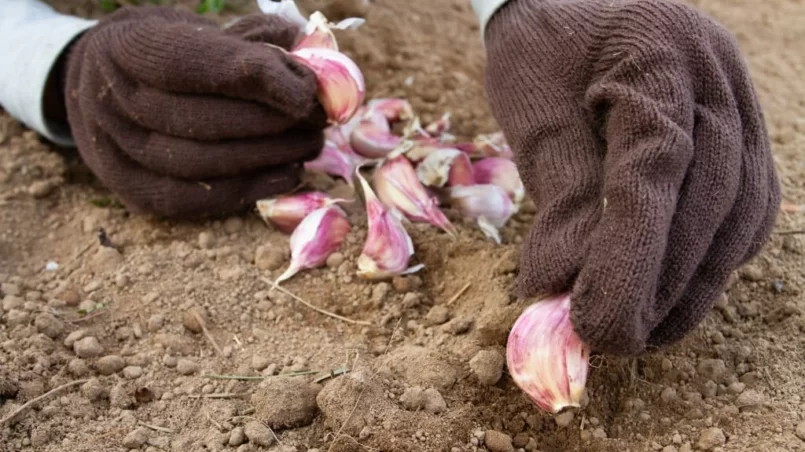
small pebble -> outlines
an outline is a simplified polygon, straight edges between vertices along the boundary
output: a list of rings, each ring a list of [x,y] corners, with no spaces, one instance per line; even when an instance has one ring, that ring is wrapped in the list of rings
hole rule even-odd
[[[182,321],[185,328],[194,333],[199,333],[203,332],[202,325],[206,325],[207,321],[207,312],[201,307],[195,306],[185,311]]]
[[[245,435],[244,428],[240,427],[234,427],[231,432],[227,443],[231,446],[238,446],[242,444],[247,440]]]
[[[764,404],[764,396],[760,393],[754,390],[745,390],[738,396],[734,403],[736,407],[743,411],[754,409],[759,407]]]
[[[398,293],[404,293],[408,292],[413,288],[411,282],[408,278],[400,276],[392,278],[392,283],[394,290]]]
[[[256,371],[261,371],[267,368],[270,364],[270,360],[268,356],[260,354],[255,354],[252,359],[252,366]]]
[[[123,369],[123,374],[124,378],[132,380],[132,379],[136,379],[143,375],[143,371],[142,367],[138,366],[128,366]]]
[[[673,367],[673,363],[667,358],[663,358],[661,363],[661,367],[664,372],[666,372],[670,371]]]
[[[151,333],[156,332],[160,330],[163,326],[165,320],[163,315],[159,314],[153,314],[148,320],[147,324],[147,328]]]
[[[273,271],[279,269],[285,263],[285,254],[282,249],[276,246],[262,245],[255,250],[255,256],[254,261],[256,266],[260,269]]]
[[[125,274],[119,273],[115,276],[115,284],[120,288],[127,286],[129,281],[128,277]]]
[[[120,371],[125,367],[125,360],[121,356],[115,355],[109,355],[101,358],[97,361],[95,366],[98,372],[102,375],[111,375]]]
[[[415,307],[419,305],[421,301],[421,297],[418,293],[414,292],[407,292],[403,298],[402,303],[403,307],[407,309]]]
[[[38,331],[52,339],[54,339],[64,332],[64,323],[51,314],[44,311],[36,316],[34,323]]]
[[[726,438],[723,432],[720,428],[712,427],[703,430],[700,435],[697,444],[697,448],[703,450],[710,450],[717,446],[725,445]]]
[[[244,427],[244,434],[253,444],[266,447],[271,445],[274,439],[269,429],[260,422],[254,421],[247,422]]]
[[[763,272],[758,266],[754,265],[745,265],[742,272],[744,278],[750,281],[759,281],[763,279]]]
[[[599,427],[592,431],[592,437],[598,439],[606,439],[607,435],[604,429],[600,427]]]
[[[575,413],[569,410],[568,411],[564,411],[554,416],[554,419],[556,423],[560,428],[564,428],[570,425],[573,421],[575,417]]]
[[[512,442],[512,438],[507,434],[494,430],[487,430],[485,434],[484,441],[487,448],[492,452],[513,452],[514,448]]]
[[[440,325],[446,323],[449,319],[449,310],[445,307],[440,305],[436,305],[431,308],[426,316],[426,320],[429,324],[434,325]]]
[[[199,234],[198,239],[198,243],[200,248],[205,249],[212,249],[215,245],[215,238],[213,234],[209,232],[205,231]]]
[[[224,231],[228,234],[234,234],[239,232],[243,229],[244,225],[243,219],[239,217],[231,217],[226,219],[223,225]]]
[[[803,421],[798,424],[795,429],[795,434],[800,440],[805,441],[805,421]]]
[[[500,379],[502,375],[505,359],[499,352],[492,350],[481,350],[470,360],[469,365],[471,369],[475,374],[482,385],[490,386],[496,384]]]
[[[148,435],[149,433],[147,429],[143,427],[136,429],[125,436],[122,442],[123,446],[129,449],[137,449],[144,445],[148,439]]]
[[[447,410],[446,403],[439,391],[434,388],[429,388],[424,391],[424,401],[425,399],[424,407],[427,412],[434,414],[438,414],[443,412]]]
[[[660,397],[662,401],[666,403],[670,403],[677,399],[677,393],[675,389],[672,387],[665,387],[661,393]]]
[[[103,352],[103,348],[95,337],[91,336],[88,336],[74,342],[73,347],[74,353],[80,358],[91,358],[99,356]]]
[[[371,298],[374,305],[379,307],[385,302],[391,290],[391,286],[385,282],[380,282],[373,287],[372,290]]]
[[[181,358],[177,360],[176,368],[177,372],[183,375],[190,375],[196,373],[198,370],[198,366],[193,360],[186,358]]]
[[[335,252],[330,254],[326,260],[326,264],[329,268],[333,269],[337,269],[344,261],[344,255],[340,252]]]
[[[82,359],[78,358],[73,358],[68,364],[68,369],[71,374],[77,377],[81,377],[89,374],[89,367],[86,362]]]

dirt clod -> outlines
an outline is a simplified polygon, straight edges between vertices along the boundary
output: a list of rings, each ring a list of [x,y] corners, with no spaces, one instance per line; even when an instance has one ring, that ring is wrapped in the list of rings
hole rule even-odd
[[[726,441],[726,438],[723,432],[720,428],[713,427],[702,430],[697,443],[697,448],[701,450],[711,450],[716,447],[724,445]]]
[[[144,445],[148,441],[149,432],[146,428],[141,427],[132,431],[125,436],[122,442],[123,446],[129,449],[137,449]]]
[[[798,423],[795,429],[795,434],[800,440],[805,441],[805,421]]]
[[[431,308],[426,316],[426,320],[429,324],[434,325],[439,325],[443,324],[449,320],[449,310],[445,307],[440,305],[436,305]]]
[[[274,440],[270,430],[263,423],[255,421],[248,421],[244,427],[244,433],[251,443],[260,446],[267,447],[273,444]]]
[[[493,350],[480,350],[469,362],[470,367],[477,377],[481,384],[489,386],[496,384],[501,378],[505,361],[505,357],[497,351]]]
[[[177,360],[176,368],[177,372],[183,375],[191,375],[197,372],[199,367],[197,363],[191,359],[187,358],[181,358]]]
[[[110,375],[118,372],[125,367],[125,360],[121,356],[115,355],[109,355],[98,359],[95,366],[98,372],[102,375]]]
[[[282,267],[285,261],[285,253],[279,247],[270,245],[264,245],[258,247],[255,252],[254,262],[257,267],[262,270],[268,270],[273,271]]]
[[[228,441],[229,446],[238,446],[244,443],[246,440],[245,432],[243,427],[236,427],[231,430]]]
[[[251,397],[251,401],[255,408],[257,416],[269,426],[274,429],[297,427],[308,425],[316,415],[318,411],[316,400],[318,390],[300,378],[279,377],[264,380]]]
[[[99,356],[103,352],[103,348],[95,336],[87,336],[89,337],[84,337],[74,342],[73,347],[74,353],[80,358],[93,358]]]
[[[514,448],[512,442],[512,438],[507,434],[494,430],[487,430],[485,433],[484,443],[491,452],[513,452]]]
[[[198,306],[194,306],[184,312],[182,319],[182,324],[190,331],[197,334],[203,332],[202,325],[206,326],[208,319],[206,310]]]

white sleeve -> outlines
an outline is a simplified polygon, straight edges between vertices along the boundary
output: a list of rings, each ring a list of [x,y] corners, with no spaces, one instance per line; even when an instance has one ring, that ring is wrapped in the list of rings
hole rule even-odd
[[[65,146],[75,146],[65,125],[51,123],[44,118],[43,107],[43,96],[46,82],[55,63],[68,44],[81,33],[94,25],[95,21],[60,14],[47,5],[37,0],[0,0],[0,43],[2,43],[2,56],[0,60],[0,105],[10,114],[29,127],[57,144]]]
[[[509,0],[472,0],[472,6],[475,13],[479,20],[482,39],[489,20],[498,9],[505,4]]]

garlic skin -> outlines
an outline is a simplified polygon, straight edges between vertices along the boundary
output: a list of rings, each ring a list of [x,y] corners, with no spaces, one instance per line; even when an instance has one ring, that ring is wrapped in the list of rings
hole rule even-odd
[[[308,21],[301,13],[296,5],[294,0],[282,0],[278,1],[270,0],[257,0],[259,9],[265,14],[275,14],[297,25],[301,28],[303,28],[307,25]]]
[[[473,167],[468,156],[460,151],[455,149],[446,148],[444,149],[438,149],[430,153],[416,168],[416,172],[419,179],[425,186],[436,187],[442,187],[446,185],[453,186],[468,186],[474,184]]]
[[[355,187],[352,177],[356,168],[368,161],[354,151],[347,141],[342,131],[343,126],[332,126],[325,130],[325,135],[326,139],[322,151],[316,159],[304,163],[305,170],[313,172],[318,172],[343,178],[351,187]]]
[[[479,160],[473,164],[474,182],[477,184],[494,184],[504,189],[508,195],[516,205],[520,205],[525,197],[525,190],[515,163],[512,160],[500,157],[490,157]]]
[[[449,194],[451,203],[458,207],[465,217],[473,219],[486,236],[494,240],[498,244],[502,243],[498,230],[503,227],[512,215],[518,210],[504,190],[500,186],[489,184],[482,185],[462,186],[452,187]]]
[[[317,48],[302,48],[289,54],[308,67],[315,73],[318,84],[318,98],[326,113],[331,124],[343,124],[350,120],[364,101],[365,93],[365,81],[359,68],[347,55],[328,48]]]
[[[327,20],[325,16],[320,12],[316,10],[310,17],[304,28],[304,35],[294,47],[293,50],[305,48],[328,48],[334,50],[339,50],[336,39],[331,30],[334,28],[343,30],[350,29],[356,29],[366,21],[360,18],[348,18],[341,21],[337,24],[333,24]]]
[[[440,118],[432,123],[428,124],[424,129],[430,136],[435,137],[440,137],[446,133],[450,129],[451,125],[451,113],[447,112]]]
[[[286,233],[292,233],[305,218],[314,211],[322,207],[348,201],[349,200],[338,198],[332,198],[328,194],[321,192],[309,192],[297,195],[284,196],[272,199],[265,199],[256,201],[256,206],[259,214],[266,223],[272,224],[280,230]]]
[[[391,278],[395,276],[414,273],[425,267],[421,264],[408,268],[408,263],[414,252],[413,242],[402,224],[400,213],[393,209],[387,210],[378,198],[366,180],[358,172],[358,177],[363,188],[366,201],[366,207],[368,222],[368,230],[366,242],[357,262],[358,268],[357,275],[362,278],[369,280],[382,280]]]
[[[389,122],[406,121],[410,120],[414,118],[413,108],[407,100],[398,98],[381,98],[370,100],[367,104],[368,109],[376,111],[382,114]]]
[[[402,143],[403,139],[391,133],[391,129],[386,118],[381,112],[374,110],[370,107],[355,127],[351,134],[350,141],[352,146],[357,153],[365,157],[376,159],[385,157]]]
[[[325,263],[328,256],[339,249],[346,236],[350,231],[351,227],[344,211],[336,205],[330,205],[315,210],[304,218],[290,236],[291,261],[287,270],[275,280],[274,285],[291,278],[301,270],[319,267]]]
[[[397,209],[411,221],[426,222],[438,227],[454,237],[456,233],[455,228],[438,207],[438,202],[436,198],[429,196],[425,188],[420,182],[412,165],[404,156],[399,156],[383,162],[374,174],[374,188],[380,200],[390,209]]]
[[[478,135],[473,142],[475,149],[475,156],[480,157],[498,157],[510,159],[514,158],[512,150],[506,141],[502,132],[494,132],[496,133]]]
[[[526,309],[515,322],[509,335],[506,349],[508,370],[517,386],[541,409],[555,415],[568,407],[579,407],[584,393],[588,372],[590,351],[575,331],[570,320],[570,295],[566,294],[535,303]]]

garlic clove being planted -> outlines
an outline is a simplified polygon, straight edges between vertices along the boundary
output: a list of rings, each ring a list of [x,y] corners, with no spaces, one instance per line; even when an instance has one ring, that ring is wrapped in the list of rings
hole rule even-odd
[[[322,192],[309,192],[303,194],[284,196],[272,199],[265,199],[256,201],[256,206],[259,214],[263,220],[274,225],[283,232],[292,233],[302,221],[306,217],[312,212],[322,207],[344,202],[349,202],[348,200],[339,198],[333,198]]]
[[[455,228],[438,207],[438,202],[436,198],[429,196],[425,188],[420,182],[412,165],[404,156],[399,156],[383,162],[376,171],[373,178],[376,192],[379,198],[388,208],[398,210],[407,218],[412,221],[427,222],[440,228],[452,236],[455,236]]]
[[[316,159],[304,163],[304,167],[307,171],[318,172],[330,175],[344,178],[350,186],[354,186],[352,176],[356,168],[368,160],[355,153],[347,141],[342,132],[342,127],[332,126],[325,130],[326,139],[325,144],[320,154]]]
[[[336,39],[332,31],[333,28],[342,30],[351,29],[356,29],[366,21],[364,19],[356,18],[349,18],[341,21],[337,24],[333,24],[327,20],[325,16],[320,12],[316,11],[310,17],[304,28],[304,35],[294,47],[293,50],[305,48],[328,48],[334,50],[339,50]]]
[[[311,69],[316,75],[318,86],[318,97],[331,123],[343,124],[349,121],[357,111],[363,102],[365,95],[365,81],[359,68],[347,55],[328,48],[302,48],[289,54]]]
[[[275,280],[274,285],[291,278],[301,270],[319,267],[325,263],[328,256],[339,249],[343,241],[351,228],[345,212],[337,206],[329,205],[315,210],[303,219],[294,231],[290,238],[291,258],[290,264],[286,271]]]
[[[486,236],[494,240],[498,244],[502,243],[498,230],[503,227],[512,215],[517,212],[517,208],[502,188],[496,185],[486,184],[482,185],[462,186],[452,187],[449,194],[451,202],[459,208],[465,217],[473,219]]]
[[[416,172],[419,179],[425,186],[436,187],[442,187],[446,185],[453,186],[464,186],[473,185],[474,181],[472,165],[468,156],[460,151],[455,149],[446,148],[433,151],[416,167]]]
[[[392,134],[387,120],[380,111],[369,109],[355,127],[351,134],[350,141],[352,146],[356,152],[363,156],[370,158],[384,158],[401,144],[403,139]]]
[[[515,204],[521,204],[525,196],[525,191],[524,186],[518,172],[516,165],[512,160],[500,157],[488,157],[475,162],[473,165],[474,181],[477,184],[492,184],[497,185],[504,189]]]
[[[573,328],[570,318],[570,296],[567,294],[538,302],[527,308],[516,321],[509,335],[506,349],[508,370],[517,386],[541,409],[555,415],[568,407],[579,407],[584,393],[588,372],[590,350],[582,341]]]
[[[372,110],[380,112],[389,122],[406,121],[414,118],[413,110],[410,104],[407,100],[398,98],[380,98],[371,100],[367,103],[367,107]]]
[[[414,273],[425,267],[421,264],[412,267],[408,266],[409,261],[414,252],[413,242],[402,224],[399,212],[393,209],[386,209],[362,175],[358,172],[358,177],[363,188],[365,197],[368,222],[368,229],[367,238],[361,254],[357,261],[359,277],[369,280],[378,280],[387,279],[395,276]]]

